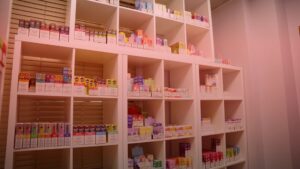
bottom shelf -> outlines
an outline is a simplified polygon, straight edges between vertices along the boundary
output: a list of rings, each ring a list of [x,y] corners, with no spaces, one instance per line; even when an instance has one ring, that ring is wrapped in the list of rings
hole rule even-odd
[[[19,152],[15,152],[14,163],[14,169],[34,168],[53,169],[62,169],[71,168],[69,167],[70,155],[70,149],[62,149],[58,150],[51,150],[37,151]]]

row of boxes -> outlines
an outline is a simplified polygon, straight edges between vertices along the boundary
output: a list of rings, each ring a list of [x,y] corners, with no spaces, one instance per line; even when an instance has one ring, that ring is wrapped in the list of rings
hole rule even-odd
[[[133,32],[130,32],[128,33],[120,31],[119,34],[118,41],[120,46],[124,46],[137,48],[146,49],[153,49],[153,39],[148,36],[147,35],[143,30],[140,29]]]
[[[192,169],[192,157],[177,157],[175,158],[171,158],[167,159],[166,164],[166,168],[169,169]]]
[[[151,13],[153,13],[153,2],[150,0],[135,0],[135,9],[139,10],[140,11]]]
[[[43,22],[36,20],[29,20],[31,21],[23,20],[21,19],[20,21],[19,19],[18,35],[25,36],[33,37],[38,38],[49,40],[57,40],[69,42],[69,27],[65,26],[57,26],[57,25],[53,23],[49,24],[49,25],[44,22]]]
[[[232,119],[227,119],[225,122],[225,126],[226,130],[232,131],[237,130],[242,130],[243,128],[242,119],[240,118],[230,118]]]
[[[113,124],[109,124],[105,125],[77,125],[73,126],[73,130],[72,143],[74,145],[93,145],[98,144],[113,143],[117,143],[118,141],[118,135],[117,126]]]
[[[70,146],[71,142],[70,135],[70,124],[68,123],[17,123],[15,129],[15,149],[20,149],[35,148],[40,147],[38,148],[47,147],[68,146]]]
[[[209,28],[209,22],[207,17],[194,12],[194,13],[187,11],[185,11],[185,19],[188,23],[192,23],[197,24],[201,26]]]
[[[116,31],[111,29],[107,30],[99,30],[87,28],[87,26],[82,24],[81,25],[77,24],[75,26],[74,39],[77,40],[89,41],[98,43],[115,44],[117,43],[116,39],[117,39],[116,33],[117,33]]]
[[[192,125],[177,125],[173,126],[166,126],[165,129],[165,137],[168,138],[179,137],[192,136],[193,134],[193,132]]]
[[[208,152],[204,152],[202,153],[202,157],[203,167],[201,168],[208,169],[216,167],[221,166],[224,164],[224,157],[223,152],[217,151],[218,152],[210,151],[206,151]]]
[[[93,78],[87,78],[83,76],[75,76],[74,79],[74,88],[73,93],[76,95],[80,95],[80,96],[84,95],[99,96],[117,96],[118,91],[117,84],[117,80],[113,79],[105,79],[97,78],[91,79]]]
[[[167,6],[163,4],[155,3],[155,14],[158,16],[174,19],[178,20],[183,21],[183,16],[182,12],[178,10],[174,10],[169,8],[167,8]]]
[[[64,68],[63,70],[63,74],[62,75],[54,74],[36,73],[24,72],[19,73],[18,87],[18,91],[24,93],[28,92],[39,93],[46,93],[53,94],[51,93],[66,95],[71,95],[72,91],[71,79],[72,79],[71,73],[68,72],[72,71],[68,68]]]
[[[164,93],[165,97],[169,97],[184,98],[188,98],[189,96],[189,90],[186,88],[173,88],[165,87],[165,89]]]
[[[239,160],[240,156],[240,147],[238,146],[235,146],[231,147],[227,147],[226,150],[226,162],[230,162],[234,161]]]

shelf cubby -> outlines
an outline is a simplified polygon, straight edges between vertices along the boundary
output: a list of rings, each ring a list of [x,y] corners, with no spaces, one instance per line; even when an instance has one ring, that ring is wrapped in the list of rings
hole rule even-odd
[[[166,6],[166,9],[169,9],[173,11],[174,10],[179,11],[181,14],[181,18],[179,20],[183,21],[184,7],[184,1],[182,0],[155,0],[156,5],[157,4],[161,4]],[[155,12],[156,16],[164,17],[170,19],[175,19],[171,17],[170,16],[166,16],[166,14],[165,14],[160,11],[158,11],[155,7]]]
[[[243,96],[243,87],[242,78],[242,74],[240,70],[226,69],[224,68],[223,70],[222,68],[223,86],[223,95],[225,99],[229,99],[234,98],[241,99]]]
[[[88,169],[101,168],[114,169],[118,169],[118,164],[120,160],[119,158],[118,160],[118,147],[116,146],[107,146],[103,147],[95,147],[77,148],[73,149],[73,168],[76,169],[81,169],[83,168]]]
[[[209,12],[210,9],[208,8],[210,1],[206,0],[185,0],[185,11],[191,12],[192,13],[196,13],[200,15],[205,16],[208,18],[209,18],[209,14],[210,10]],[[186,19],[187,23],[191,23],[190,21]]]
[[[195,139],[193,138],[185,138],[187,139],[170,140],[166,141],[166,159],[179,158],[177,157],[191,158],[191,164],[189,164],[193,166],[193,168],[196,168],[198,161],[197,162],[196,146]],[[188,146],[186,147],[184,149],[184,146]]]
[[[118,59],[119,59],[117,54],[90,51],[86,50],[77,49],[76,51],[75,58],[75,76],[80,77],[91,78],[89,79],[97,80],[98,86],[99,89],[100,85],[100,81],[104,82],[106,88],[110,87],[107,81],[107,79],[111,79],[115,80],[117,84],[116,89],[117,89],[119,82],[120,84],[120,79],[118,79],[118,69],[120,69],[118,63]],[[118,91],[117,90],[111,91],[112,90],[100,92],[92,92],[94,93],[89,92],[89,94],[81,88],[77,88],[79,89],[77,91],[75,87],[73,94],[74,92],[74,96],[83,96],[90,95],[100,97],[104,96],[115,97],[115,99],[118,95]],[[81,86],[83,85],[82,83]]]
[[[227,133],[226,136],[226,163],[230,164],[231,163],[237,162],[243,160],[245,160],[245,151],[246,147],[245,142],[245,132],[241,131],[239,132],[231,133]]]
[[[184,49],[186,49],[186,46],[185,41],[186,43],[185,34],[185,28],[183,23],[175,20],[172,20],[161,17],[156,17],[156,38],[167,39],[167,43],[169,47],[174,44],[179,42],[185,44]],[[183,51],[179,51],[179,54],[180,52],[183,56],[185,54],[185,50]],[[157,50],[159,50],[158,48],[161,46],[157,45],[156,46]],[[167,50],[164,51],[171,52],[171,49]]]
[[[221,161],[219,161],[218,166],[222,166],[226,163],[224,163],[225,155],[225,138],[224,134],[216,134],[218,135],[203,136],[202,139],[202,154],[203,156],[204,152],[222,152],[223,157]],[[207,167],[207,165],[206,163],[206,167],[204,167],[204,163],[202,160],[202,164],[203,168],[209,168],[213,168],[213,166]]]
[[[184,100],[186,101],[180,100],[181,101],[175,100],[173,101],[165,101],[165,125],[168,126],[175,126],[173,127],[180,126],[191,126],[191,129],[188,130],[184,129],[185,132],[181,134],[177,133],[178,136],[166,136],[167,140],[169,138],[175,138],[173,139],[184,137],[193,137],[195,133],[194,132],[196,127],[194,123],[194,102],[189,100]]]
[[[193,65],[188,63],[177,62],[173,61],[165,61],[164,64],[164,86],[169,88],[182,89],[184,90],[183,95],[175,96],[171,95],[167,96],[166,90],[165,93],[165,98],[180,98],[178,99],[187,98],[192,98],[194,97],[193,78]]]
[[[44,150],[40,151],[20,152],[15,152],[14,155],[15,155],[14,160],[14,169],[20,169],[24,168],[24,164],[26,164],[26,167],[31,168],[36,168],[51,169],[55,168],[56,169],[64,169],[69,168],[70,154],[70,150],[68,149],[60,149],[56,150]]]
[[[154,16],[151,14],[144,12],[127,8],[123,7],[119,7],[119,31],[125,32],[128,33],[134,32],[137,30],[143,30],[144,34],[146,34],[148,38],[151,38],[153,43],[154,41],[155,35],[154,20]]]
[[[244,115],[243,102],[240,100],[226,100],[224,101],[225,113],[225,129],[226,131],[230,131],[243,130],[244,128]]]
[[[153,155],[155,161],[156,160],[161,160],[163,165],[165,162],[165,146],[163,141],[158,141],[160,142],[143,143],[135,144],[129,144],[128,147],[128,157],[127,159],[131,158],[132,159],[133,159],[132,154],[132,149],[137,146],[142,148],[143,150],[143,154],[145,155],[149,155],[149,154]],[[125,164],[128,164],[127,160],[126,162],[125,160]]]
[[[199,79],[200,85],[199,83],[200,89],[200,100],[209,100],[220,99],[222,95],[222,86],[221,73],[221,69],[217,67],[201,65],[199,65]]]
[[[85,25],[87,29],[94,29],[100,31],[109,30],[113,30],[117,31],[118,29],[117,24],[118,26],[118,21],[117,23],[118,17],[117,6],[112,5],[107,3],[103,3],[99,1],[91,0],[77,0],[76,9],[76,16],[75,20],[76,24],[81,24]],[[98,12],[101,11],[101,14]]]
[[[147,99],[148,98],[158,98],[156,99],[162,98],[163,84],[163,65],[161,60],[159,59],[146,58],[142,57],[133,56],[129,55],[128,57],[127,68],[128,74],[130,74],[130,79],[127,80],[128,92],[128,98],[130,99],[139,98],[143,99],[143,98]],[[147,84],[147,88],[150,88],[148,89],[140,89],[146,84],[140,85],[139,84],[139,89],[134,90],[134,78],[138,78],[137,77],[144,82],[145,84],[146,80],[150,83],[149,81],[154,84]]]
[[[216,132],[222,132],[224,125],[224,116],[223,101],[221,100],[208,100],[204,101],[201,101],[200,105],[201,107],[201,131],[202,135],[210,135],[215,133]]]
[[[20,96],[18,97],[17,116],[17,122],[20,123],[34,123],[55,122],[61,122],[70,123],[70,114],[71,114],[70,110],[71,98],[55,97],[31,96]]]

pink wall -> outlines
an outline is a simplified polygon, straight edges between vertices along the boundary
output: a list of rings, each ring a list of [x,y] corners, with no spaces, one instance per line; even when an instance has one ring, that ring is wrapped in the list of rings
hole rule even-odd
[[[3,40],[4,38],[6,42],[7,40],[7,36],[8,30],[9,14],[10,10],[9,12],[10,2],[11,4],[10,0],[0,0],[0,24],[1,22],[0,27],[0,36],[1,36]]]
[[[295,24],[299,18],[300,5],[296,6],[295,2],[291,5],[293,0],[289,2],[281,0],[245,0],[243,1],[231,1],[213,12],[213,21],[216,52],[219,50],[223,51],[223,55],[230,56],[238,64],[244,67],[246,105],[247,117],[248,141],[248,152],[249,169],[286,169],[299,168],[299,152],[300,134],[298,130],[300,127],[299,112],[299,96],[296,91],[299,90],[299,67],[300,61],[295,62],[300,56],[297,51],[300,47],[293,50],[293,46],[300,45],[294,41],[300,40],[295,38],[295,31],[292,36],[290,29],[287,25]],[[284,2],[287,5],[285,10]],[[297,10],[298,15],[294,14]],[[289,4],[294,7],[288,7]],[[237,52],[239,56],[235,55]]]

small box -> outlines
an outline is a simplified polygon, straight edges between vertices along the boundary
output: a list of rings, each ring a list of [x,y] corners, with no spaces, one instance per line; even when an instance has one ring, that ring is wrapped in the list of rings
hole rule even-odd
[[[63,86],[62,94],[65,95],[71,95],[72,93],[72,84],[70,84],[64,83]]]
[[[64,134],[65,136],[65,130],[64,132],[65,128],[65,124],[63,123],[58,123],[57,126],[58,140],[58,146],[64,146],[65,145],[65,141],[64,136],[65,138]]]
[[[71,144],[71,139],[70,124],[69,123],[65,123],[64,132],[64,133],[65,146],[70,146]]]
[[[75,145],[83,145],[84,143],[84,127],[82,126],[73,126],[73,132],[72,143]]]
[[[61,83],[55,83],[54,86],[54,93],[57,94],[62,95],[63,88],[63,84]]]
[[[24,128],[22,127],[24,127],[23,123],[17,123],[15,129],[15,146],[14,144],[15,149],[20,149],[22,148],[23,138]]]
[[[24,123],[23,128],[24,128],[23,137],[22,147],[25,148],[30,148],[30,144],[31,130],[31,124],[29,123]]]
[[[84,138],[84,142],[86,145],[90,145],[95,144],[96,138],[95,127],[93,126],[85,126],[84,130],[85,130]]]
[[[47,147],[51,147],[52,146],[52,142],[51,137],[52,131],[51,124],[49,123],[45,123],[45,133],[44,131],[45,145],[43,146]]]
[[[38,126],[38,147],[45,147],[45,124],[43,123],[39,123]]]
[[[39,36],[40,30],[36,28],[31,28],[30,26],[29,31],[29,37],[39,38]]]
[[[31,130],[30,143],[30,147],[33,148],[37,148],[38,146],[38,123],[32,123],[31,126]]]
[[[104,125],[97,125],[96,128],[96,144],[102,144],[106,143],[106,130]]]
[[[58,136],[57,127],[57,123],[51,123],[50,125],[52,129],[51,132],[51,143],[52,147],[54,147],[58,146]]]
[[[50,32],[49,39],[52,40],[57,40],[58,42],[59,38],[59,31],[58,27],[54,24],[50,24]]]
[[[40,36],[41,39],[45,39],[49,40],[50,37],[50,33],[48,25],[45,23],[41,23]]]

